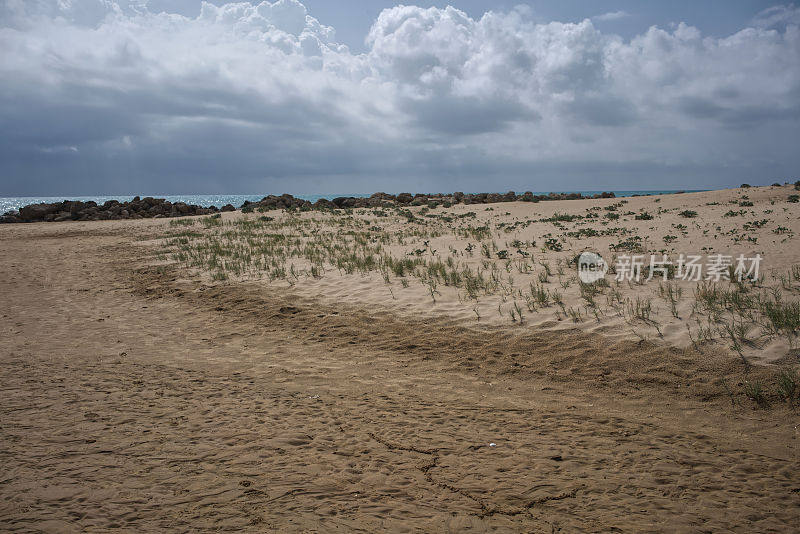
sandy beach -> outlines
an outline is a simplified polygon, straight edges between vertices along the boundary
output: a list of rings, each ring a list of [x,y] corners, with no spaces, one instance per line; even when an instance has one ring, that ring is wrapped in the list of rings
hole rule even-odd
[[[0,292],[3,304],[0,524],[5,531],[79,532],[83,531],[478,532],[788,532],[800,519],[797,399],[782,397],[779,377],[798,366],[795,342],[784,326],[761,316],[775,301],[794,302],[800,285],[791,268],[800,264],[800,204],[789,199],[795,189],[785,186],[639,198],[301,212],[227,213],[218,218],[20,224],[0,226]],[[717,304],[691,280],[619,281],[610,271],[607,284],[588,296],[568,259],[589,248],[610,259],[626,254],[763,256],[760,280],[719,281],[717,288],[754,299],[736,309],[728,295]],[[404,271],[392,265],[412,259]]]
[[[275,0],[0,0],[0,533],[218,533],[800,533],[800,151],[800,3],[718,0],[686,2],[452,0],[420,3]]]

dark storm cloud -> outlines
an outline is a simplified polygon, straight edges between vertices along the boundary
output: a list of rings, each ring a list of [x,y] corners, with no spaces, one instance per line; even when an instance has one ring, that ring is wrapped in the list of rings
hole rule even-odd
[[[430,131],[453,136],[502,132],[513,122],[538,120],[539,114],[528,109],[518,102],[498,100],[485,100],[474,97],[463,98],[451,96],[442,98],[405,101],[400,108],[414,118],[417,124]]]
[[[771,8],[756,16],[751,27],[724,38],[709,38],[684,23],[670,30],[652,28],[629,41],[600,32],[592,22],[535,24],[523,8],[473,19],[459,10],[402,6],[383,11],[369,31],[366,54],[352,54],[296,0],[204,6],[198,16],[158,14],[143,1],[56,0],[6,0],[0,6],[0,170],[0,194],[269,191],[325,192],[383,189],[549,189],[555,182],[564,188],[595,189],[598,182],[639,189],[694,184],[753,178],[759,164],[768,180],[796,171],[800,157],[788,139],[797,137],[800,114],[800,34],[795,7]],[[613,13],[599,20],[619,19],[624,15]],[[150,6],[169,9],[165,1]]]

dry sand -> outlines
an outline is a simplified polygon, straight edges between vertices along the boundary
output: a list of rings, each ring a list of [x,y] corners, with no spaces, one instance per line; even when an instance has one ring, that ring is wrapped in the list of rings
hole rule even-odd
[[[683,348],[712,346],[735,349],[725,325],[744,325],[745,333],[738,349],[748,361],[798,363],[796,338],[765,330],[763,318],[731,312],[729,303],[718,301],[719,309],[712,313],[697,305],[697,290],[718,288],[729,292],[737,287],[724,280],[707,282],[708,263],[720,254],[736,265],[739,255],[750,268],[752,258],[760,257],[758,284],[744,284],[747,296],[773,300],[775,295],[793,302],[800,290],[800,203],[787,201],[799,192],[785,186],[618,199],[465,205],[430,210],[419,206],[409,210],[361,209],[343,214],[269,212],[224,214],[221,226],[203,226],[196,218],[174,223],[161,235],[174,237],[144,243],[148,255],[155,249],[196,252],[197,244],[250,253],[249,263],[240,257],[215,256],[220,268],[210,268],[208,249],[195,255],[203,265],[191,273],[214,285],[214,275],[223,273],[227,281],[254,281],[336,305],[347,303],[412,318],[420,316],[447,319],[469,327],[523,327],[528,330],[581,330],[619,339],[647,340]],[[383,275],[379,267],[350,273],[328,261],[320,266],[322,275],[312,276],[311,263],[301,249],[311,242],[319,253],[328,253],[318,243],[351,244],[360,237],[367,245],[353,248],[358,255],[369,249],[376,259],[382,254],[443,266],[450,272],[467,268],[494,284],[491,290],[469,295],[465,288],[439,278],[433,289],[424,277]],[[594,307],[583,298],[573,259],[586,250],[599,252],[613,268],[625,257],[639,257],[647,269],[653,255],[656,262],[666,257],[676,269],[679,258],[699,257],[701,280],[664,280],[657,272],[649,282],[645,272],[639,280],[616,281],[614,270],[606,277],[610,285],[594,297]],[[248,239],[292,252],[259,254]],[[538,287],[551,295],[547,305],[537,304],[530,295]],[[679,293],[674,309],[663,291],[668,287]],[[270,280],[270,271],[279,263],[286,273]],[[639,305],[646,305],[650,311],[646,321],[636,314]],[[165,265],[174,264],[174,253],[159,256]],[[416,218],[410,223],[401,213],[411,211]],[[637,219],[646,212],[652,219]],[[179,264],[195,267],[190,260]],[[277,242],[273,235],[289,239]],[[264,215],[273,221],[259,222]],[[563,300],[557,306],[554,295]]]
[[[387,285],[379,273],[341,274],[331,266],[319,280],[302,273],[291,282],[265,279],[252,272],[213,282],[210,271],[183,268],[164,253],[164,236],[183,229],[165,220],[15,225],[0,226],[0,294],[2,298],[0,488],[0,528],[9,531],[227,531],[678,532],[788,532],[800,522],[800,466],[797,410],[771,396],[769,408],[761,408],[742,394],[744,382],[773,381],[776,365],[745,366],[723,341],[696,348],[678,335],[662,302],[658,315],[664,338],[645,332],[645,326],[611,313],[576,323],[548,308],[526,314],[522,325],[496,312],[477,321],[462,290],[441,285],[435,305],[421,282],[412,277],[406,288],[393,276]],[[693,247],[713,245],[715,251],[762,252],[768,269],[781,272],[800,260],[796,239],[800,209],[786,202],[789,188],[763,188],[632,200],[621,210],[696,209],[699,217],[687,220],[670,211],[651,221],[620,221],[616,226],[638,226],[653,241],[678,233],[669,249],[693,254]],[[618,200],[455,206],[446,212],[475,212],[481,223],[545,218],[555,213],[580,213]],[[555,267],[558,254],[541,250],[543,234],[562,232],[550,223],[532,223],[520,231],[486,241],[537,240],[530,253]],[[798,357],[778,338],[747,349],[753,363],[796,362]],[[759,241],[741,247],[726,234],[734,225],[769,218],[769,223],[751,232]],[[469,244],[445,233],[428,243],[439,254]],[[487,311],[505,303],[499,293],[479,297]],[[399,256],[420,247],[409,237],[405,245],[387,244]],[[621,288],[635,296],[654,292],[653,284]],[[560,254],[565,257],[586,244],[567,240]],[[579,306],[574,286],[565,290],[565,305]],[[722,217],[730,209],[754,211],[750,216]],[[732,206],[746,193],[754,207]],[[226,222],[263,216],[230,214]],[[688,308],[674,321],[691,321]],[[482,262],[479,253],[458,260]],[[686,236],[670,225],[686,224]],[[780,225],[792,233],[772,234]],[[609,250],[600,237],[594,247]],[[205,236],[198,223],[190,228]]]

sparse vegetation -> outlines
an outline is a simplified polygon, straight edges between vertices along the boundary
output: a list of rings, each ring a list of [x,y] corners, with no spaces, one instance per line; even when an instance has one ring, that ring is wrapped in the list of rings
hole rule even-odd
[[[290,209],[277,214],[233,218],[207,217],[171,220],[160,257],[206,273],[210,280],[219,283],[256,278],[300,287],[308,280],[324,280],[331,276],[376,277],[396,301],[407,288],[419,287],[431,305],[456,298],[476,320],[485,321],[481,310],[497,307],[499,313],[490,320],[531,327],[553,319],[571,323],[625,321],[643,338],[661,338],[679,326],[698,350],[711,343],[728,345],[749,365],[745,355],[780,339],[793,350],[800,334],[800,300],[791,296],[800,292],[800,264],[772,276],[780,291],[766,286],[764,278],[747,276],[740,282],[733,264],[719,281],[682,279],[674,262],[650,266],[648,253],[677,255],[676,249],[653,251],[661,243],[676,248],[695,231],[708,239],[701,252],[711,256],[718,241],[755,243],[764,232],[787,240],[795,237],[787,220],[764,209],[764,215],[733,226],[712,226],[699,220],[697,211],[660,205],[657,212],[642,210],[626,212],[627,220],[612,226],[609,214],[621,219],[624,200],[602,207],[594,206],[580,215],[561,212],[545,217],[520,217],[507,214],[446,211],[441,204],[352,210],[332,210],[309,213]],[[608,277],[593,284],[582,283],[575,274],[579,252],[598,240],[604,240],[611,252]],[[654,220],[670,213],[692,222],[670,224],[673,231],[660,239],[640,233],[641,221]],[[639,266],[640,278],[609,283],[617,274],[617,256],[644,255],[648,260]],[[747,210],[720,212],[727,203],[716,202],[717,216],[735,217],[757,213]],[[736,205],[749,201],[743,196],[734,200]],[[647,279],[652,278],[658,286],[648,288]]]
[[[783,399],[793,405],[798,396],[799,391],[798,380],[798,376],[796,371],[792,369],[785,369],[780,371],[778,378],[778,383],[777,387],[778,395]]]

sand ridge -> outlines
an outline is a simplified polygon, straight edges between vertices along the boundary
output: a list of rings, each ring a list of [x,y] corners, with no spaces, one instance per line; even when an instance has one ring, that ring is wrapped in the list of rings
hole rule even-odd
[[[145,244],[144,255],[159,251],[159,262],[187,267],[210,283],[257,282],[338,305],[342,303],[414,317],[446,318],[470,325],[537,330],[580,329],[616,338],[654,341],[701,351],[725,348],[751,362],[798,361],[796,350],[800,312],[792,312],[792,327],[773,320],[794,304],[800,291],[800,203],[794,187],[774,186],[698,193],[610,199],[458,205],[301,212],[230,213],[218,218],[172,220],[162,239]],[[601,284],[581,284],[573,261],[586,249],[601,253],[611,269]],[[622,269],[641,261],[641,277],[626,276]],[[666,281],[658,270],[649,269],[666,257],[669,276]],[[711,269],[715,261],[732,263],[714,279]],[[726,280],[738,268],[741,262],[743,283]],[[697,272],[684,265],[696,261]]]

